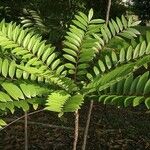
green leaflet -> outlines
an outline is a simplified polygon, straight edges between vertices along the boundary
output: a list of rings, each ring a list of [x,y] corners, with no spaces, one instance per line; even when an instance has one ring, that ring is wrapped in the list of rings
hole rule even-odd
[[[121,49],[120,54],[120,61],[122,64],[125,60],[125,54],[126,56],[125,51],[124,49]]]
[[[0,74],[2,71],[2,64],[3,62],[1,58],[0,59]]]
[[[135,37],[137,36],[133,33],[129,31],[123,31],[120,35],[125,38],[129,39],[130,40],[134,37]]]
[[[142,21],[138,21],[134,22],[130,25],[132,26],[136,26],[140,24],[141,22]]]
[[[6,58],[3,62],[2,67],[2,75],[5,77],[7,77],[8,69],[8,60]]]
[[[111,69],[112,65],[109,55],[108,57],[106,54],[105,59],[106,65],[108,69]]]
[[[19,65],[21,66],[17,65],[18,68],[27,72],[27,73],[36,74],[42,74],[43,73],[43,69],[38,69],[33,67],[23,66]]]
[[[133,75],[130,75],[125,81],[123,89],[123,94],[125,94],[129,93],[129,88],[130,90],[131,85],[133,82]]]
[[[40,96],[40,97],[48,94],[51,90],[46,87],[41,87],[40,85],[29,83],[22,83],[21,82],[20,87],[26,97],[30,98],[33,97]]]
[[[61,61],[62,60],[58,59],[56,60],[52,63],[51,68],[53,70],[55,70],[61,62]]]
[[[150,93],[150,80],[148,80],[145,85],[144,90],[144,94],[146,95]]]
[[[136,97],[133,101],[133,107],[137,106],[142,102],[144,98],[142,97]]]
[[[139,94],[143,93],[143,90],[147,81],[149,76],[149,72],[147,72],[143,74],[140,78],[137,84],[136,89],[136,93]]]
[[[97,67],[92,68],[94,69],[94,71],[95,75],[99,75],[100,73]]]
[[[16,67],[15,61],[13,61],[10,63],[9,70],[9,75],[12,79],[15,75]]]
[[[150,109],[150,98],[148,98],[145,100],[145,104],[148,109]]]
[[[114,97],[111,102],[111,104],[118,106],[123,106],[124,97],[122,96],[116,96],[118,97]]]
[[[117,34],[118,32],[119,34],[119,28],[116,22],[112,19],[111,21],[114,28]]]
[[[80,45],[79,41],[71,37],[67,36],[65,38],[73,44],[77,46],[78,48]]]
[[[147,46],[145,41],[143,41],[140,48],[139,56],[143,56],[146,51],[146,48]]]
[[[87,20],[86,20],[82,17],[79,15],[75,15],[75,18],[81,23],[85,26],[87,26]]]
[[[103,103],[106,104],[110,104],[112,100],[115,96],[113,95],[111,95],[105,98]]]
[[[66,63],[65,66],[66,67],[70,69],[75,69],[75,66],[74,65],[70,63]]]
[[[140,35],[140,32],[134,28],[129,28],[127,29],[135,34]]]
[[[26,84],[20,84],[20,87],[23,92],[24,93],[26,97],[31,98],[30,90],[31,91],[35,90],[34,89],[30,89]]]
[[[60,66],[59,66],[56,71],[56,72],[57,75],[64,74],[62,73],[64,69],[64,65]]]
[[[84,99],[83,95],[79,94],[76,95],[71,97],[70,97],[68,101],[67,101],[63,107],[63,111],[66,112],[74,112],[79,109],[80,109],[80,107],[82,104]]]
[[[20,106],[23,110],[25,112],[29,110],[29,103],[28,105],[27,101],[20,101],[19,106],[20,104]]]
[[[121,19],[124,27],[126,30],[127,26],[127,22],[126,18],[122,15]]]
[[[102,72],[105,72],[106,69],[104,63],[100,60],[99,59],[98,64]]]
[[[56,60],[57,55],[58,54],[54,53],[50,55],[47,59],[46,63],[49,67],[51,64],[54,60],[55,58]]]
[[[118,91],[116,91],[118,95],[122,95],[120,94],[123,93],[123,88],[125,80],[126,79],[124,79],[120,80],[117,84],[117,88],[116,86],[117,90]]]
[[[107,35],[110,40],[112,37],[111,33],[108,27],[106,26],[108,25],[104,25],[104,28]]]
[[[84,35],[84,31],[83,30],[78,28],[74,25],[70,25],[70,32],[67,32],[67,35],[72,38],[76,40],[77,40],[80,44]]]
[[[108,43],[109,40],[107,35],[104,29],[102,27],[101,29],[102,35],[106,43]]]
[[[129,46],[128,51],[127,49],[126,60],[129,61],[132,59],[133,50],[132,46]]]
[[[0,101],[3,102],[12,101],[12,98],[11,100],[10,96],[3,92],[0,92]]]
[[[22,92],[17,86],[12,83],[3,82],[1,85],[10,96],[16,100],[23,99],[24,99],[24,96]]]
[[[116,53],[113,51],[112,50],[111,56],[113,65],[116,65],[118,63],[118,59]]]
[[[86,16],[83,12],[79,12],[79,14],[85,21],[89,21],[88,20],[87,14]]]
[[[85,25],[83,25],[80,21],[76,20],[72,20],[72,21],[76,26],[85,31],[87,30],[85,29],[87,29]]]
[[[91,23],[98,24],[105,23],[105,20],[101,19],[93,19],[89,22]]]
[[[93,10],[94,9],[90,9],[88,16],[88,21],[91,21],[92,18],[94,13]]]
[[[101,102],[103,102],[107,96],[108,95],[103,95],[101,96],[100,96],[98,101]]]
[[[77,57],[77,53],[74,51],[70,49],[65,48],[62,50],[69,54],[73,56]]]
[[[127,107],[132,105],[134,97],[135,98],[137,97],[135,96],[131,96],[127,97],[124,101],[124,106]]]
[[[93,80],[93,76],[89,73],[87,73],[86,76],[91,82]]]
[[[111,94],[115,94],[117,89],[117,84],[114,84],[110,86],[109,91]]]
[[[78,47],[71,43],[66,41],[66,42],[63,43],[68,47],[73,50],[78,51]]]
[[[55,92],[50,94],[52,95],[49,95],[46,105],[46,108],[44,109],[56,112],[60,112],[58,113],[62,112],[63,106],[70,96],[70,95],[64,92],[65,91],[61,91],[59,92]],[[59,104],[58,102],[59,100]]]
[[[130,94],[132,94],[136,93],[136,90],[137,84],[140,78],[140,76],[136,77],[138,78],[135,78],[133,82],[132,83],[132,84],[130,88]]]
[[[122,31],[123,29],[123,25],[120,19],[117,17],[116,20],[120,30]]]
[[[147,47],[146,50],[146,54],[149,54],[150,52],[150,42],[149,42]]]
[[[76,62],[75,58],[67,54],[62,55],[68,60],[71,62],[76,63]]]
[[[54,48],[48,48],[44,53],[42,57],[43,62],[45,62],[50,54],[54,51]]]
[[[7,125],[5,121],[1,119],[0,120],[0,129],[4,126],[6,126]]]
[[[114,27],[111,21],[109,21],[109,27],[111,32],[114,37],[116,33],[116,32]]]

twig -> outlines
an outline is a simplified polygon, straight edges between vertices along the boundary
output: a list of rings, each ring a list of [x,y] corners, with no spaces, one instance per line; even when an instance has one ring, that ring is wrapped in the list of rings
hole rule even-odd
[[[21,119],[22,119],[26,116],[24,115],[14,120],[8,124],[4,127],[0,129],[0,131],[3,130],[13,124]],[[29,113],[28,112],[28,116],[30,116],[37,113],[44,111],[44,109],[36,111]]]
[[[79,112],[77,109],[75,112],[75,123],[74,136],[73,146],[73,150],[77,150],[77,146],[79,133]],[[76,64],[74,78],[74,82],[76,82],[77,76],[77,69],[79,58],[79,56],[77,59],[77,63]]]
[[[24,130],[25,134],[25,150],[28,150],[28,113],[26,111],[24,117],[25,115],[25,128],[24,126],[25,132]]]
[[[75,127],[74,131],[75,129],[74,133],[74,137],[73,150],[77,150],[78,134],[79,134],[79,113],[77,110],[75,113]]]
[[[106,24],[108,24],[110,13],[111,4],[111,0],[108,0],[108,4],[106,16]]]
[[[84,135],[84,139],[82,147],[82,150],[85,150],[86,148],[87,139],[88,135],[89,128],[91,117],[91,115],[93,107],[93,99],[90,104],[88,115],[85,129]]]
[[[38,122],[28,121],[28,125],[33,125],[42,126],[48,128],[46,127],[51,128],[61,129],[73,131],[75,129],[71,127],[60,126],[51,124],[47,124]],[[18,121],[16,122],[18,123],[24,123],[24,120],[20,120]],[[6,118],[7,121],[11,121],[14,119]],[[78,129],[81,131],[84,131],[84,129],[82,128]]]

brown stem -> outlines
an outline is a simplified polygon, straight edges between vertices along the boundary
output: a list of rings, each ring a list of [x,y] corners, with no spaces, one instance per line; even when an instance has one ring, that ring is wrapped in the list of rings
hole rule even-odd
[[[85,129],[84,134],[84,139],[82,147],[82,150],[85,150],[86,148],[87,139],[88,135],[89,128],[91,117],[91,115],[93,107],[93,102],[94,104],[93,99],[90,104],[88,115]]]
[[[112,3],[111,0],[108,0],[108,3],[106,16],[106,24],[108,24],[109,19],[110,15],[111,3]]]
[[[0,129],[0,131],[3,130],[16,122],[24,118],[26,116],[24,115],[14,120],[8,124],[4,127]],[[37,113],[44,111],[44,109],[36,111],[26,114],[29,116],[30,116]]]
[[[25,150],[28,150],[28,115],[26,111],[24,117],[25,115],[25,128],[24,126],[25,132]]]
[[[28,125],[43,126],[41,127],[50,128],[58,129],[67,130],[74,131],[74,128],[70,127],[63,126],[61,125],[62,126],[51,124],[47,124],[39,122],[29,121],[28,119]],[[20,120],[18,121],[16,122],[18,123],[24,123],[24,120]],[[7,121],[13,121],[13,119],[11,118],[6,118]],[[83,132],[85,130],[82,128],[78,129]]]
[[[74,137],[73,150],[77,150],[78,134],[79,134],[79,114],[78,109],[75,113],[75,126]]]

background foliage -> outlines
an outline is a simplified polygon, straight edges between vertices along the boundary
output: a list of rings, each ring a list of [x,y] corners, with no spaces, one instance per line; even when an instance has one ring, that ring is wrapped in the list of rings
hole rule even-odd
[[[140,17],[138,18],[141,19],[143,24],[145,25],[150,19],[150,1],[148,0],[133,0],[133,10],[135,13],[136,14]]]
[[[22,11],[26,9],[28,10],[32,10],[37,11],[39,16],[40,16],[47,28],[46,30],[49,32],[45,33],[44,34],[46,39],[48,38],[51,42],[55,42],[60,44],[60,42],[71,20],[76,12],[80,10],[81,11],[86,12],[91,8],[93,8],[95,12],[95,17],[100,18],[105,18],[107,7],[107,1],[101,0],[92,0],[94,1],[86,0],[58,0],[60,1],[52,0],[1,0],[0,3],[1,8],[0,11],[0,17],[1,19],[5,18],[8,21],[14,21],[20,23],[20,17],[24,17],[25,15],[24,11]],[[111,18],[125,14],[126,8],[126,7],[121,4],[121,0],[112,0],[111,15],[110,13]]]

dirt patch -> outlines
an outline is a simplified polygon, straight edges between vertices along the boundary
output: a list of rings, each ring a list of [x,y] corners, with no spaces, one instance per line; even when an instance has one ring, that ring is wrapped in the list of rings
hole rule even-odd
[[[121,109],[111,106],[104,107],[104,105],[100,105],[95,103],[93,109],[87,146],[86,150],[146,150],[150,149],[150,117],[149,113],[145,108],[127,109]],[[28,117],[29,124],[28,126],[29,146],[29,150],[72,150],[73,137],[74,117],[73,113],[65,114],[63,118],[58,118],[56,113],[46,112],[42,112]],[[4,130],[0,131],[0,150],[24,150],[24,127],[23,120],[19,121],[21,122],[17,122]],[[83,137],[83,132],[85,125],[88,109],[89,104],[85,104],[87,105],[80,111],[80,132],[78,145],[78,149],[80,150],[82,145]],[[15,117],[10,115],[6,118],[13,119],[22,115],[21,113],[17,113]],[[62,126],[68,128],[62,128]],[[51,127],[47,126],[50,125]]]

